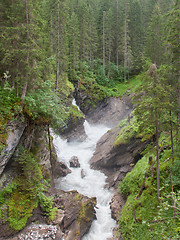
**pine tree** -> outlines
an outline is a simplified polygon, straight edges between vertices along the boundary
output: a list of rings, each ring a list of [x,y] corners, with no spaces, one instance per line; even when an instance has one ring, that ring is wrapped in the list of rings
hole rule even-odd
[[[165,48],[163,44],[164,36],[164,21],[159,4],[156,4],[154,9],[150,24],[149,26],[146,40],[145,55],[151,59],[151,61],[159,65],[163,63],[165,59],[165,54],[164,56],[165,51]]]
[[[144,137],[144,139],[148,139],[154,135],[156,136],[156,152],[157,174],[157,188],[158,200],[160,196],[160,188],[159,165],[159,156],[160,152],[159,145],[159,140],[160,134],[163,130],[163,127],[168,111],[170,105],[169,100],[169,95],[168,89],[164,88],[160,77],[157,72],[157,68],[155,64],[152,64],[145,75],[144,74],[142,85],[138,90],[138,94],[136,96],[138,105],[135,109],[135,115],[137,119],[139,126],[139,130]]]

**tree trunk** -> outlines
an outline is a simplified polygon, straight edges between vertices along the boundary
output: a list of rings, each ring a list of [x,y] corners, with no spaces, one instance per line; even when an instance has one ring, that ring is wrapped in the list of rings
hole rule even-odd
[[[158,116],[158,112],[157,112],[158,110],[156,109],[156,149],[157,153],[156,157],[157,165],[157,189],[158,201],[160,198],[160,182],[159,167],[159,127]]]
[[[103,11],[103,68],[105,71],[105,11]]]
[[[172,198],[173,208],[174,206],[173,210],[173,214],[175,225],[176,223],[176,210],[175,207],[176,209],[176,204],[174,199],[173,192],[174,192],[173,189],[172,174],[172,171],[170,171],[170,176],[171,186]]]
[[[90,66],[92,62],[92,22],[90,22],[90,37],[89,50],[89,54],[90,56],[89,55],[90,59]]]
[[[60,58],[59,60],[60,56],[60,48],[59,50],[60,42],[60,11],[59,0],[58,0],[57,5],[57,32],[58,38],[57,42],[58,40],[57,45],[57,60],[56,75],[56,84],[55,89],[58,89],[59,79],[59,72]]]
[[[26,48],[27,51],[26,60],[27,67],[29,64],[29,17],[28,4],[28,0],[25,0],[26,14],[26,25],[27,31],[26,38],[26,42],[27,48],[26,46],[27,50]],[[25,99],[24,98],[26,94],[28,83],[28,69],[26,69],[25,79],[25,83],[24,83],[22,92],[21,99]]]
[[[127,67],[127,5],[126,0],[125,1],[125,12],[124,27],[124,79],[125,83],[127,79],[126,73]]]
[[[170,132],[171,140],[171,144],[172,158],[172,165],[174,165],[174,150],[173,137],[173,133],[172,120],[170,119]],[[170,117],[171,119],[172,114],[170,110]]]
[[[118,68],[119,62],[119,56],[118,52],[119,54],[118,49],[118,41],[119,37],[118,34],[119,30],[118,32],[119,24],[118,18],[119,6],[119,0],[116,0],[116,64]]]

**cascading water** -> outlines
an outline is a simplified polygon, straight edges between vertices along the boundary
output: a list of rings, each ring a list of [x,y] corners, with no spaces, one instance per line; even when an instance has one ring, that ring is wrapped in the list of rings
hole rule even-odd
[[[104,126],[100,125],[97,126],[93,125],[89,125],[87,121],[85,121],[84,125],[86,133],[88,137],[84,142],[67,142],[66,140],[62,140],[59,136],[54,136],[54,143],[56,147],[59,161],[62,161],[69,165],[69,161],[72,156],[77,156],[79,160],[81,167],[79,168],[70,168],[72,171],[72,173],[63,178],[59,178],[56,183],[56,187],[61,189],[65,191],[77,190],[79,193],[89,197],[97,197],[97,203],[96,214],[97,220],[93,221],[91,228],[88,234],[83,237],[83,240],[106,240],[113,236],[113,229],[116,225],[114,220],[111,217],[111,212],[109,204],[113,193],[109,190],[105,188],[105,184],[106,176],[102,173],[96,170],[90,168],[89,162],[95,150],[96,144],[99,139],[103,134],[107,132],[108,128]],[[82,169],[86,177],[82,178],[81,175]]]

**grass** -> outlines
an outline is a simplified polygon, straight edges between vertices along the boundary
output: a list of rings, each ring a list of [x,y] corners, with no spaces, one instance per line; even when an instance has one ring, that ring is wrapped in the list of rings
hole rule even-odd
[[[104,87],[107,93],[108,97],[112,96],[116,97],[120,97],[124,95],[129,90],[130,93],[135,91],[135,90],[141,83],[141,79],[136,76],[137,77],[133,77],[127,82],[117,82],[117,81],[112,84],[112,85],[105,87]]]
[[[175,223],[173,216],[172,197],[173,193],[177,208],[180,206],[180,165],[178,155],[175,155],[175,159],[174,166],[172,166],[171,156],[171,152],[169,148],[167,148],[160,154],[160,190],[161,196],[160,201],[158,201],[157,194],[157,189],[156,170],[153,177],[151,175],[151,166],[148,161],[150,155],[155,160],[155,148],[151,144],[144,153],[145,155],[140,159],[132,171],[128,173],[122,182],[121,182],[119,187],[122,194],[127,197],[126,203],[122,210],[120,219],[119,220],[119,229],[123,236],[123,239],[129,239],[133,240],[138,239],[155,239],[159,240],[164,239],[168,239],[175,240],[180,238],[180,222],[178,217],[180,212],[176,211],[177,218]],[[169,140],[168,134],[161,136],[162,144],[166,145]],[[175,190],[172,194],[171,189],[170,170],[172,173],[172,183]],[[138,195],[140,189],[146,176],[147,179],[141,193]],[[166,161],[169,157],[170,159]]]

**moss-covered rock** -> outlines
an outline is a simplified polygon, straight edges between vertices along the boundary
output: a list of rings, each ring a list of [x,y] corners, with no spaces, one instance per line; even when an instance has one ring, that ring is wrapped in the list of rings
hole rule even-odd
[[[64,137],[69,141],[75,141],[73,140],[80,141],[84,141],[87,136],[85,132],[83,124],[84,124],[85,118],[84,114],[76,107],[78,106],[72,105],[69,108],[68,116],[66,120],[66,124],[63,129],[60,129],[60,133],[62,137]]]
[[[96,198],[89,198],[80,194],[79,193],[75,191],[71,191],[71,192],[64,193],[61,197],[61,201],[63,204],[65,210],[64,215],[64,217],[61,225],[62,231],[66,233],[65,234],[64,238],[68,240],[73,239],[75,239],[80,240],[89,230],[92,222],[96,217],[94,208],[96,204]]]
[[[173,211],[173,201],[175,201],[176,208],[180,206],[179,197],[179,178],[180,166],[178,156],[175,154],[174,162],[174,166],[172,166],[171,155],[172,154],[168,146],[170,138],[167,134],[163,134],[164,136],[161,135],[161,148],[165,147],[161,153],[159,158],[160,164],[160,192],[161,196],[159,202],[157,195],[157,185],[156,162],[156,148],[151,144],[144,152],[144,156],[140,159],[131,172],[129,172],[119,186],[121,192],[127,199],[126,203],[121,212],[121,215],[119,219],[119,227],[124,239],[158,239],[156,240],[165,239],[179,239],[180,235],[179,226],[179,211]],[[149,156],[151,156],[152,161],[149,163]],[[154,161],[154,166],[151,165]],[[173,193],[172,190],[172,185],[173,187]]]
[[[78,105],[84,114],[86,114],[96,109],[101,102],[106,101],[107,95],[105,91],[101,86],[96,83],[95,79],[86,77],[82,77],[79,81],[76,88],[75,93],[75,98],[77,102]]]

